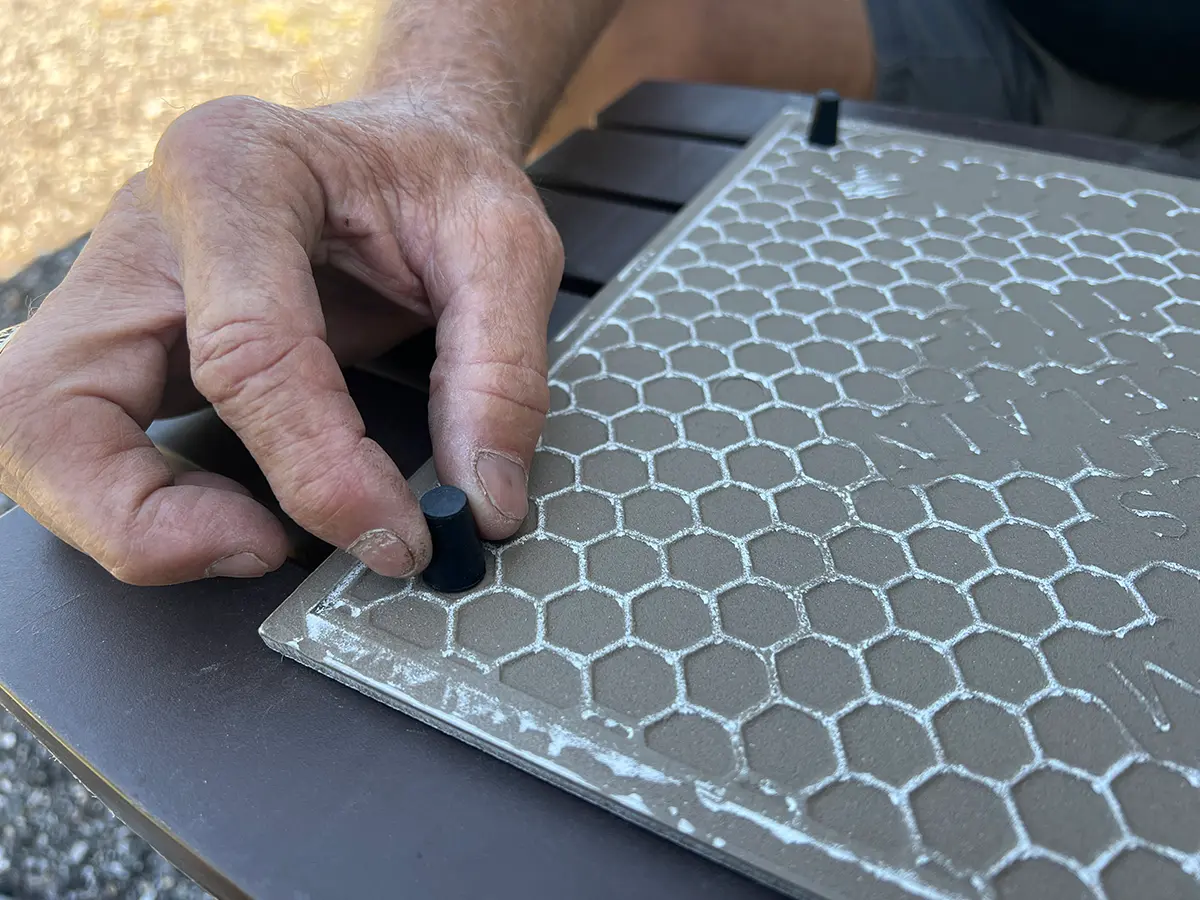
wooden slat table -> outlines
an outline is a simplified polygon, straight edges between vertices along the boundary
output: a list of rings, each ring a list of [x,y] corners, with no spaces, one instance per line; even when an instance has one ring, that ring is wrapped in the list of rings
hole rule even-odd
[[[138,589],[119,584],[16,510],[0,520],[0,699],[96,793],[185,872],[220,897],[639,897],[748,898],[773,896],[772,892],[272,653],[258,640],[257,627],[328,549],[310,540],[296,560],[262,581]],[[569,320],[790,98],[779,93],[650,83],[636,89],[601,115],[598,129],[574,135],[530,168],[566,245],[566,274],[552,329]],[[430,455],[421,372],[411,362],[433,352],[419,343],[347,376],[370,432],[410,474]],[[1174,172],[1187,171],[1188,164],[1166,152],[1141,146],[851,104],[854,115]],[[246,452],[210,412],[154,426],[155,440],[206,468],[237,477],[265,498],[266,484]]]

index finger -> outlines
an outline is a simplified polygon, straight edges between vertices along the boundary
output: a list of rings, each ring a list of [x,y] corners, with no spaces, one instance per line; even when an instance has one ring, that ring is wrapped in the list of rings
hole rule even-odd
[[[259,463],[284,511],[306,530],[354,554],[380,574],[403,578],[426,566],[430,553],[429,536],[416,500],[399,470],[378,444],[366,437],[364,423],[350,396],[336,358],[326,342],[323,317],[307,251],[288,212],[233,207],[203,198],[189,203],[190,221],[180,248],[193,382],[235,432]]]

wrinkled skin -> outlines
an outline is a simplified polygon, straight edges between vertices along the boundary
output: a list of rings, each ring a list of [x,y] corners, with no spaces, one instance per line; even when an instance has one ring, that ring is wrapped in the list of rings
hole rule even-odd
[[[525,477],[548,405],[545,328],[563,265],[561,244],[512,149],[429,111],[350,102],[301,112],[246,98],[225,98],[184,113],[163,135],[150,168],[119,191],[70,273],[0,355],[0,488],[63,539],[130,584],[162,584],[220,575],[254,577],[281,565],[288,551],[282,525],[238,484],[206,472],[176,475],[144,434],[150,421],[210,403],[253,453],[285,512],[312,534],[352,552],[385,576],[411,575],[429,562],[429,538],[414,497],[393,463],[365,433],[338,366],[364,360],[436,322],[438,358],[431,380],[430,422],[439,476],[466,489],[483,535],[496,539],[513,533],[526,513]]]

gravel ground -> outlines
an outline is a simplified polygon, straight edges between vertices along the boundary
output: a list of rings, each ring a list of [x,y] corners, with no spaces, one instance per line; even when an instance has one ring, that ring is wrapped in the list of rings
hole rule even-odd
[[[0,711],[0,900],[90,900],[114,898],[133,900],[202,900],[208,896],[112,815],[13,718]],[[60,282],[85,240],[81,238],[62,250],[42,257],[8,281],[0,283],[0,328],[23,321],[33,307]],[[12,506],[10,501],[0,493],[0,515]]]
[[[203,900],[210,897],[124,826],[11,717],[0,713],[0,899],[5,900],[124,898],[131,900]]]

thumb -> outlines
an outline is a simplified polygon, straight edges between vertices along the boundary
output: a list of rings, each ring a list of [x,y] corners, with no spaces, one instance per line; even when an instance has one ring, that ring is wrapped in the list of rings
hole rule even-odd
[[[517,529],[527,514],[527,476],[550,402],[547,381],[547,325],[563,268],[562,243],[531,188],[528,194],[460,209],[442,218],[426,284],[437,317],[437,357],[430,379],[430,424],[436,466],[442,482],[458,485],[468,496],[482,535],[492,540],[507,537]]]

